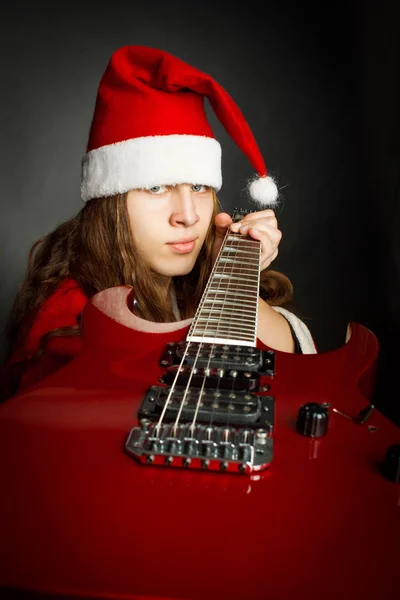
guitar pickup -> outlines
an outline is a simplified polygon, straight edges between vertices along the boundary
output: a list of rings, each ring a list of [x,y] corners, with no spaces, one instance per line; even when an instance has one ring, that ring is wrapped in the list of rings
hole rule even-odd
[[[188,365],[178,366],[180,365],[173,365],[168,367],[162,377],[162,382],[170,386],[176,380],[176,385],[181,386],[189,385],[195,388],[199,387],[225,389],[233,391],[245,390],[252,391],[259,391],[260,374],[256,372],[246,371],[241,371],[230,369],[199,367],[195,367]]]
[[[275,352],[272,350],[265,351],[254,347],[245,346],[183,341],[179,343],[172,342],[168,343],[160,360],[160,366],[165,367],[170,367],[178,364],[195,366],[198,369],[202,368],[211,370],[214,375],[218,369],[223,369],[225,373],[242,371],[266,376],[273,377],[275,372]],[[209,369],[209,365],[212,365],[212,369]]]
[[[236,426],[259,427],[266,428],[271,434],[274,424],[274,409],[275,401],[273,396],[261,396],[249,393],[225,390],[210,390],[179,387],[175,387],[171,393],[171,387],[152,386],[147,393],[139,410],[139,419],[158,420],[166,405],[164,418],[167,422],[174,421],[180,412],[180,421],[186,422],[193,420],[196,415],[196,422],[207,424],[211,422],[219,424],[229,423]]]

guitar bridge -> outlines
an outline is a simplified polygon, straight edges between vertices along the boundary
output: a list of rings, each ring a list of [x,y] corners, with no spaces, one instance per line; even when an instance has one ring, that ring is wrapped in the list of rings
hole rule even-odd
[[[271,464],[273,455],[273,439],[267,430],[262,428],[255,429],[205,425],[179,424],[168,423],[159,425],[155,423],[144,423],[142,427],[135,427],[131,430],[125,446],[126,451],[144,464],[168,466],[237,473],[248,473],[265,469]]]
[[[274,398],[242,391],[203,389],[196,388],[151,386],[138,413],[142,426],[131,428],[125,447],[126,451],[144,464],[159,465],[238,473],[248,473],[266,468],[272,461],[273,454]]]

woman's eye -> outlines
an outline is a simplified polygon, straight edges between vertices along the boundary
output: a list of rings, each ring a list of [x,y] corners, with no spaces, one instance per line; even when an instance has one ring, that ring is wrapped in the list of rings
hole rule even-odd
[[[207,186],[200,184],[193,184],[192,186],[192,190],[195,192],[202,192],[207,190]]]
[[[147,190],[154,194],[161,194],[166,192],[167,190],[167,186],[163,185],[159,185],[157,186],[153,186]]]

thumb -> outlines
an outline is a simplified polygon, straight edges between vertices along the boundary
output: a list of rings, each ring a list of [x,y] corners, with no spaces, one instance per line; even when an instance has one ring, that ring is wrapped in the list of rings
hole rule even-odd
[[[232,219],[229,214],[225,213],[219,213],[215,218],[215,222],[216,232],[213,250],[213,262],[216,258],[220,249],[226,233],[227,228],[229,227],[232,222]]]

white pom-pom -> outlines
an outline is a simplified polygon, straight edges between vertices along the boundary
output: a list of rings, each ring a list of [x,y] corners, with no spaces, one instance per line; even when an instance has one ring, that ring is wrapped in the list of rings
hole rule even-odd
[[[248,188],[251,197],[255,202],[261,206],[272,206],[276,205],[279,193],[276,185],[274,181],[269,175],[265,177],[258,177],[251,182]]]

